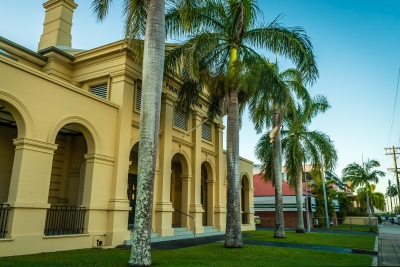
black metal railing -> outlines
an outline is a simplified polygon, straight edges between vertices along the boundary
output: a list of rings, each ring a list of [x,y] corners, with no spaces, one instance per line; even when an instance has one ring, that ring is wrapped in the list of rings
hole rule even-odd
[[[180,213],[192,219],[193,219],[194,233],[194,238],[196,238],[196,228],[195,221],[196,221],[195,217],[189,215],[179,210],[175,209],[174,209],[175,211]]]
[[[9,214],[9,212],[11,209],[9,205],[7,204],[0,204],[0,238],[5,238],[7,232],[7,226]]]
[[[242,224],[248,224],[248,215],[247,217],[248,213],[247,212],[243,212],[242,215]]]
[[[63,235],[82,234],[84,229],[84,224],[85,214],[86,210],[85,207],[65,206],[53,206],[47,210],[45,229],[44,233],[46,236],[59,235]]]

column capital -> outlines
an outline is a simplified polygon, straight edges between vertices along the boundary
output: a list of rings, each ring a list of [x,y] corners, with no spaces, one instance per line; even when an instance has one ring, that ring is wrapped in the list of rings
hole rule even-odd
[[[109,165],[114,165],[115,158],[113,157],[108,156],[95,153],[90,153],[92,154],[84,154],[84,158],[86,159],[86,162],[91,163],[99,163]]]
[[[183,182],[184,181],[190,181],[192,176],[188,174],[189,175],[182,175],[180,176]]]
[[[225,127],[223,124],[215,123],[215,131],[222,132],[224,132],[222,131],[226,128]]]
[[[175,101],[177,100],[171,95],[167,93],[164,93],[163,91],[162,96],[162,104],[167,104],[171,106],[173,106]]]
[[[26,149],[39,152],[51,154],[54,154],[54,152],[57,148],[59,144],[54,144],[40,141],[26,138],[16,138],[18,139],[13,139],[13,143],[16,147],[15,151],[16,150]]]

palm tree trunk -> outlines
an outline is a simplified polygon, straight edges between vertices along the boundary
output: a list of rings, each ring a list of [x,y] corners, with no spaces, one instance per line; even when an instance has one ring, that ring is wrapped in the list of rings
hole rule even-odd
[[[144,46],[142,90],[142,107],[140,117],[140,129],[137,197],[135,215],[134,232],[132,240],[132,247],[130,259],[128,263],[129,266],[151,266],[152,262],[151,257],[151,246],[150,241],[152,218],[152,211],[154,182],[160,122],[161,98],[165,47],[165,0],[150,0],[148,10],[144,42]]]
[[[391,212],[393,212],[393,206],[392,197],[390,195],[391,208]]]
[[[229,104],[227,120],[227,176],[228,181],[227,186],[228,186],[227,193],[227,206],[226,229],[224,246],[227,248],[242,248],[242,236],[240,216],[240,203],[239,180],[239,125],[238,98],[237,91],[232,90],[229,95]]]
[[[273,123],[273,128],[278,127],[273,143],[273,162],[275,185],[275,223],[274,238],[285,238],[284,221],[283,207],[282,196],[282,159],[281,136],[281,128],[282,110],[279,106],[278,108],[274,108]]]
[[[298,168],[296,182],[295,190],[296,196],[297,217],[297,222],[296,233],[305,233],[303,215],[303,203],[302,198],[303,200],[302,180],[302,168],[301,163]]]
[[[372,226],[372,222],[370,208],[370,204],[368,192],[366,189],[367,205],[367,207],[369,220],[369,224],[370,232],[373,232]]]
[[[373,196],[371,192],[371,203],[370,201],[371,205],[371,209],[372,217],[375,217],[374,207]]]

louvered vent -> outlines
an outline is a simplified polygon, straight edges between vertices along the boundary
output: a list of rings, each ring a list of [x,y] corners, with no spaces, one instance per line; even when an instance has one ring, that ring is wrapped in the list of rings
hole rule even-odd
[[[136,96],[136,108],[137,110],[141,110],[141,102],[142,92],[141,88],[138,87],[137,89]]]
[[[206,140],[211,141],[211,126],[208,124],[203,124],[202,127],[202,138]]]
[[[174,126],[184,130],[187,130],[187,125],[185,115],[181,113],[176,111],[174,113]]]
[[[90,87],[90,92],[93,94],[105,99],[107,99],[107,84],[103,84],[101,85]]]

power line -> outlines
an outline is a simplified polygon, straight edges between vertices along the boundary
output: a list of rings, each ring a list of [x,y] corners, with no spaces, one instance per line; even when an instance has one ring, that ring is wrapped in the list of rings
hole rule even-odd
[[[395,97],[394,108],[393,112],[391,125],[390,132],[387,145],[388,147],[390,139],[392,130],[393,123],[394,121],[395,111],[397,99],[397,95],[399,82],[400,76],[400,69],[399,67],[399,72],[398,76],[397,87]]]

